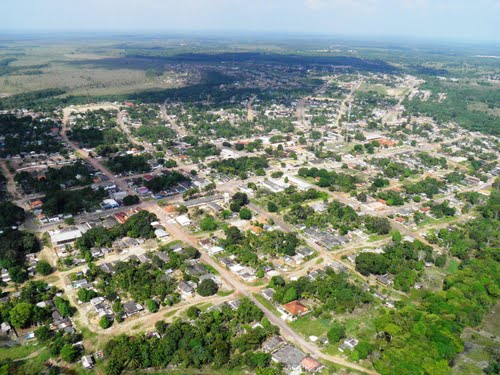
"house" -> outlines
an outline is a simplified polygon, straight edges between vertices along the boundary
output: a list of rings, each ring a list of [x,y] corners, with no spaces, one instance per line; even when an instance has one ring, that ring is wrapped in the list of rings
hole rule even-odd
[[[183,281],[180,281],[178,285],[178,288],[181,293],[182,296],[186,298],[192,297],[194,294],[194,288],[190,285],[187,283]]]
[[[123,224],[127,221],[128,217],[126,213],[122,212],[118,212],[113,215],[116,220],[117,220],[119,224]]]
[[[116,200],[112,199],[104,199],[100,204],[101,208],[106,209],[111,209],[118,208],[119,206],[118,202]]]
[[[79,279],[81,280],[76,280],[72,283],[72,287],[75,289],[82,288],[82,286],[87,284],[89,282],[85,279]]]
[[[129,317],[138,313],[144,310],[143,306],[133,301],[128,301],[123,304],[123,310],[126,316]]]
[[[153,254],[157,257],[157,258],[166,263],[170,260],[170,258],[167,254],[160,251],[158,251]]]
[[[380,275],[376,276],[377,280],[384,285],[386,285],[387,286],[392,284],[393,282],[390,276],[386,274],[384,275]]]
[[[272,354],[272,361],[283,364],[284,366],[289,372],[296,371],[300,372],[301,365],[302,361],[306,356],[303,352],[291,345],[287,344],[276,351]]]
[[[89,356],[83,356],[81,359],[82,366],[86,369],[92,369],[94,366],[94,362],[92,356],[88,355]]]
[[[164,230],[166,229],[159,228],[154,230],[156,231],[154,232],[157,238],[162,239],[167,239],[165,238],[169,237],[169,233]]]
[[[103,272],[108,273],[113,273],[114,269],[113,265],[109,263],[104,263],[100,265],[100,268]]]
[[[208,238],[206,238],[201,240],[200,239],[199,244],[205,249],[209,249],[210,245],[213,243],[212,239]]]
[[[100,250],[102,249],[96,248],[92,248],[91,251],[91,256],[95,258],[98,258],[103,256],[104,255],[102,251]]]
[[[359,342],[359,341],[353,338],[346,338],[343,343],[339,346],[339,350],[343,353],[345,349],[353,350],[356,347]]]
[[[283,186],[275,182],[268,180],[264,180],[266,181],[262,182],[262,187],[268,190],[273,193],[277,193],[282,192],[285,190],[285,186]]]
[[[282,306],[285,311],[289,314],[294,317],[301,316],[305,314],[309,311],[307,307],[305,306],[300,302],[296,300],[291,302],[290,302]]]
[[[303,359],[301,363],[301,367],[308,373],[312,373],[320,371],[323,367],[323,365],[319,362],[313,358],[309,356],[308,356]]]
[[[149,257],[143,254],[141,254],[137,256],[138,260],[142,263],[148,263],[152,260]]]
[[[222,247],[218,246],[213,246],[208,249],[209,256],[213,256],[220,253],[224,250]]]
[[[186,271],[187,274],[191,276],[198,277],[202,275],[207,274],[207,270],[201,265],[198,263],[194,263],[194,264],[187,266]]]
[[[117,220],[116,219],[114,216],[108,216],[103,220],[102,224],[105,228],[109,229],[113,227],[118,224]]]
[[[238,299],[234,300],[231,300],[226,302],[226,306],[227,304],[233,311],[238,309],[239,305],[240,307],[241,301]]]
[[[274,289],[270,288],[265,288],[267,289],[262,290],[261,294],[266,300],[270,301],[272,300],[275,293]]]
[[[191,224],[191,220],[189,219],[187,215],[179,215],[175,220],[182,226],[189,226]]]
[[[274,335],[270,337],[262,344],[262,349],[264,352],[271,353],[273,352],[284,345],[285,345],[285,341],[282,337],[277,335]]]

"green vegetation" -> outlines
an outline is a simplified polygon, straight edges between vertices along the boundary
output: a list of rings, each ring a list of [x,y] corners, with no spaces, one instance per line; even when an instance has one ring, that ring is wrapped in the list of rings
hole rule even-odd
[[[146,162],[151,158],[147,155],[119,155],[111,158],[107,161],[107,165],[111,171],[117,174],[129,173],[143,173],[151,171],[151,166]]]
[[[0,267],[8,270],[11,280],[16,283],[22,283],[27,279],[28,275],[27,276],[26,254],[38,252],[41,248],[36,236],[32,233],[16,230],[8,230],[0,235]]]
[[[426,262],[435,262],[435,257],[431,247],[418,241],[411,242],[403,241],[401,242],[395,242],[385,247],[382,254],[367,252],[360,253],[356,258],[356,270],[364,275],[374,274],[379,275],[384,275],[388,273],[394,275],[394,284],[395,288],[407,292],[409,291],[410,287],[414,285],[417,280],[418,274],[424,267]]]
[[[32,174],[24,171],[20,172],[15,175],[15,180],[22,188],[25,194],[38,193],[46,193],[49,191],[59,190],[62,188],[68,189],[73,187],[89,185],[93,183],[91,174],[92,170],[90,166],[80,161],[78,161],[71,165],[67,165],[57,169],[49,167],[43,174],[36,177]]]
[[[63,145],[59,140],[57,136],[60,125],[51,120],[42,121],[42,119],[35,119],[29,116],[18,118],[13,115],[0,115],[0,135],[5,137],[0,152],[0,156],[3,157],[10,155],[26,154],[31,152],[48,154],[63,151]]]
[[[157,193],[168,189],[176,186],[182,182],[190,182],[190,179],[182,174],[176,171],[165,171],[162,175],[156,176],[152,179],[148,181],[145,181],[144,186],[151,190],[152,192]]]
[[[18,225],[24,221],[25,217],[25,211],[20,207],[10,202],[2,202],[0,205],[0,228],[5,228]]]
[[[262,205],[268,208],[268,211],[273,212],[288,208],[294,204],[301,203],[312,200],[316,200],[320,199],[324,200],[328,198],[328,194],[312,188],[305,191],[297,191],[297,188],[293,186],[288,186],[283,192],[266,194],[265,192],[258,192],[257,198],[262,200]]]
[[[75,247],[81,251],[83,257],[90,257],[90,249],[94,247],[111,246],[112,242],[117,239],[126,236],[134,238],[154,238],[154,229],[151,225],[151,223],[157,220],[156,215],[143,210],[132,216],[123,224],[117,225],[109,229],[102,227],[98,227],[90,229],[83,234],[75,243]]]
[[[241,178],[247,178],[247,172],[254,172],[260,169],[268,168],[268,163],[266,158],[264,156],[260,157],[245,157],[247,156],[235,159],[228,159],[220,161],[215,161],[210,163],[210,167],[216,170],[220,173],[222,173],[233,176],[238,176]]]
[[[265,339],[277,331],[277,328],[265,323],[263,328],[257,327],[249,330],[245,333],[239,333],[240,325],[259,322],[263,319],[263,314],[249,299],[242,299],[239,307],[234,311],[225,306],[219,311],[201,313],[193,323],[177,320],[163,329],[162,337],[149,339],[143,335],[134,337],[122,335],[109,341],[106,345],[104,352],[107,360],[106,369],[106,374],[119,374],[131,367],[137,370],[152,367],[165,367],[169,365],[181,365],[186,368],[200,368],[209,366],[215,369],[232,368],[242,366],[252,372],[272,366],[270,355],[256,351]]]
[[[313,178],[317,180],[317,185],[321,187],[327,187],[331,191],[338,191],[349,192],[355,190],[356,186],[354,185],[359,182],[360,182],[358,178],[344,173],[338,173],[334,171],[329,172],[324,169],[310,168],[312,169],[303,168],[299,168],[298,175],[302,177],[309,177]]]
[[[371,302],[373,298],[369,293],[365,292],[359,287],[350,282],[346,273],[335,273],[331,268],[327,267],[324,274],[313,281],[307,277],[302,277],[295,281],[291,281],[287,283],[272,279],[269,286],[275,289],[274,300],[279,303],[284,304],[298,299],[307,298],[317,302],[318,306],[313,313],[315,316],[319,316],[323,312],[333,312],[337,313],[352,312],[355,308]]]
[[[197,293],[205,297],[213,295],[217,293],[218,289],[218,285],[211,279],[204,279],[197,288]]]
[[[43,204],[42,209],[46,216],[51,216],[61,214],[77,214],[85,211],[90,212],[100,207],[99,204],[107,195],[103,189],[95,190],[87,187],[79,190],[55,190],[49,191],[43,199]]]
[[[490,109],[498,109],[498,104],[500,100],[498,91],[484,86],[475,86],[467,84],[454,84],[444,83],[436,79],[432,79],[427,81],[421,88],[433,91],[432,100],[424,101],[415,98],[411,100],[406,99],[403,104],[410,115],[416,115],[421,114],[430,116],[440,123],[451,122],[455,122],[464,127],[473,131],[478,131],[494,135],[499,135],[500,123],[500,118],[485,111],[473,109],[470,105],[476,103],[484,103]],[[446,99],[442,101],[438,101],[436,97],[437,93],[446,93]]]
[[[496,254],[499,246],[498,239],[500,191],[497,186],[490,197],[488,203],[480,208],[481,216],[451,231],[444,229],[439,233],[442,237],[441,241],[449,247],[451,254],[458,255],[467,260],[456,271],[445,278],[442,292],[423,291],[417,295],[418,301],[405,303],[395,311],[387,311],[375,321],[380,339],[376,340],[379,347],[383,349],[381,357],[373,360],[376,370],[383,374],[406,373],[449,373],[450,362],[464,349],[460,335],[466,327],[479,325],[484,316],[498,299],[498,277],[500,271]]]
[[[426,177],[425,179],[412,184],[405,187],[407,194],[426,194],[427,198],[431,198],[440,192],[440,190],[445,188],[446,184],[443,182],[430,177]]]

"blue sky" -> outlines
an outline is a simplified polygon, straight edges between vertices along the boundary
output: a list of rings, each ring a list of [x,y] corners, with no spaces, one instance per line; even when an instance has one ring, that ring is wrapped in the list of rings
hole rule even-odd
[[[421,38],[500,41],[500,0],[0,0],[0,30],[31,30],[140,31],[190,31],[194,30],[284,32],[333,34],[363,36],[407,36]]]

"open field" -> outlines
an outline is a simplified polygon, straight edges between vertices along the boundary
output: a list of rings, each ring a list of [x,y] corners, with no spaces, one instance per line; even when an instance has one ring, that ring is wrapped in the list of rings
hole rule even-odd
[[[14,60],[7,65],[12,71],[7,74],[0,74],[0,85],[2,95],[6,95],[53,88],[64,88],[72,95],[88,95],[93,96],[131,93],[151,89],[164,89],[179,86],[175,84],[177,74],[162,67],[156,75],[152,76],[148,74],[149,64],[128,66],[124,63],[117,66],[110,64],[98,64],[103,59],[110,61],[118,57],[119,52],[111,47],[102,47],[99,52],[91,52],[81,51],[82,47],[77,44],[58,44],[56,45],[10,45],[6,48],[0,49],[0,60],[10,58]]]

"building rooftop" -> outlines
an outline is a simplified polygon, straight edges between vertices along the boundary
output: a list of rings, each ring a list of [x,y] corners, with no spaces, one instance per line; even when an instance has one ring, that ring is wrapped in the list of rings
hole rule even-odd
[[[283,308],[291,314],[294,315],[298,315],[306,313],[309,309],[300,302],[296,300],[283,305]]]

